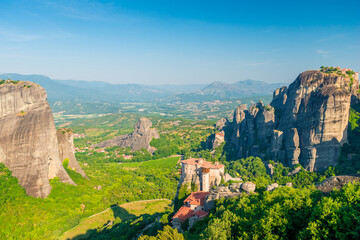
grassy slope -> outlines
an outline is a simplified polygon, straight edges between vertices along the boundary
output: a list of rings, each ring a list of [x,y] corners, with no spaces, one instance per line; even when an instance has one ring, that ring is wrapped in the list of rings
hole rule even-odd
[[[158,213],[163,213],[171,211],[171,200],[160,199],[158,200],[149,200],[139,201],[128,203],[123,204],[119,206],[115,206],[111,207],[100,213],[89,217],[81,221],[81,223],[76,227],[66,232],[60,239],[71,239],[77,236],[82,235],[86,238],[86,234],[89,229],[94,229],[99,228],[103,226],[111,221],[114,221],[117,216],[123,221],[130,220],[132,215],[139,216],[143,214],[148,214],[152,215]]]
[[[109,163],[92,166],[90,162],[86,172],[91,180],[84,179],[78,174],[72,171],[68,171],[70,175],[79,186],[74,186],[62,183],[57,180],[52,181],[53,190],[47,199],[38,199],[26,195],[24,189],[17,184],[17,179],[11,176],[11,172],[2,165],[0,168],[0,188],[1,192],[0,199],[0,222],[2,222],[2,226],[0,230],[0,239],[57,239],[64,232],[76,226],[85,218],[96,213],[100,212],[114,204],[142,200],[164,198],[172,199],[175,195],[177,180],[175,177],[178,171],[175,167],[176,163],[179,158],[167,158],[146,163],[143,167],[135,171],[129,171],[122,168],[120,164]],[[81,212],[80,204],[85,204],[86,206],[84,213]],[[98,185],[102,185],[102,189],[98,191],[93,188]],[[152,216],[145,216],[148,218]]]

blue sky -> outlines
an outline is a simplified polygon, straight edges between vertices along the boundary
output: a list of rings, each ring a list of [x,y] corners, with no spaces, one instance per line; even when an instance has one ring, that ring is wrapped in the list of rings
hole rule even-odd
[[[208,83],[215,81],[233,82],[248,79],[262,80],[269,82],[292,82],[299,73],[308,69],[316,69],[323,65],[339,65],[360,71],[360,19],[358,15],[360,4],[358,0],[346,1],[294,1],[225,1],[165,0],[157,1],[143,0],[113,1],[65,0],[61,1],[41,0],[16,0],[10,1],[0,0],[0,72],[12,72],[24,74],[43,74],[56,79],[96,80],[118,83],[169,84]]]

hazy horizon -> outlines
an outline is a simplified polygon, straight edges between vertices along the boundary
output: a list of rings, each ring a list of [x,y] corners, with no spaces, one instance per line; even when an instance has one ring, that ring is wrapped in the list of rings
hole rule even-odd
[[[104,80],[95,80],[75,79],[56,79],[46,75],[42,74],[30,74],[12,73],[0,72],[0,75],[13,75],[34,76],[40,76],[50,78],[51,80],[60,81],[65,81],[63,82],[70,81],[78,81],[83,82],[81,81],[88,82],[102,82],[112,84],[125,84],[123,85],[130,84],[134,84],[157,87],[158,86],[189,86],[196,85],[200,86],[200,85],[204,86],[204,87],[213,83],[220,82],[229,84],[233,84],[238,82],[251,81],[257,81],[266,82],[261,80],[253,79],[247,79],[239,80],[231,82],[223,81],[222,80],[209,82],[198,83],[196,82],[192,83],[180,82],[160,83],[142,83],[122,82],[111,82]],[[289,81],[287,82],[267,82],[267,83],[271,84],[272,83],[284,83],[288,84],[292,82],[293,81]],[[12,80],[16,80],[18,79],[14,79]]]
[[[94,1],[86,0],[66,2],[62,1],[18,0],[1,3],[0,11],[3,17],[0,26],[0,40],[1,72],[10,73],[46,75],[52,79],[98,81],[122,84],[131,83],[150,85],[170,84],[174,85],[191,84],[208,84],[215,81],[220,81],[230,83],[250,79],[272,83],[281,82],[288,83],[294,80],[300,72],[310,69],[318,69],[321,65],[349,67],[359,72],[360,36],[360,19],[348,9],[357,9],[360,5],[359,1],[302,1],[298,3],[283,1],[272,2],[266,1],[246,2],[186,1],[177,2],[161,1]]]

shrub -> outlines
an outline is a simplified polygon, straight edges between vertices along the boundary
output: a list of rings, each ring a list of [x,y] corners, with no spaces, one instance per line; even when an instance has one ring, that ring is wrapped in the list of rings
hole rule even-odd
[[[65,158],[63,161],[63,165],[65,169],[67,169],[69,164],[69,158]]]

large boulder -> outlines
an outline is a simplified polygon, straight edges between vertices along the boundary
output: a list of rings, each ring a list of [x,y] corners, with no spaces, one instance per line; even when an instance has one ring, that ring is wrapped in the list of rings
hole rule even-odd
[[[255,192],[256,186],[256,184],[251,182],[246,182],[242,184],[241,187],[242,190],[248,193],[253,192]]]
[[[272,191],[280,186],[276,183],[273,183],[271,184],[266,187],[266,191]]]

